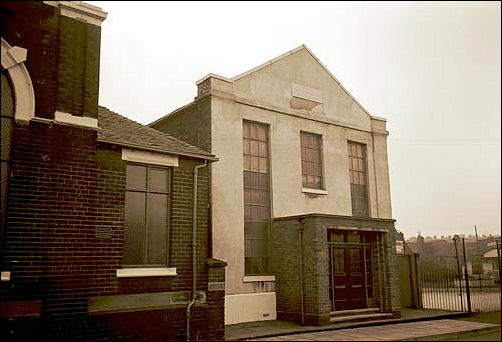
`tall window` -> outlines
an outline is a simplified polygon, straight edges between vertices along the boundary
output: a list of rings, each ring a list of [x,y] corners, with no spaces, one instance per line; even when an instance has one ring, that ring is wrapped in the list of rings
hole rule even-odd
[[[126,175],[126,195],[123,263],[128,266],[151,267],[167,265],[168,218],[170,201],[170,168],[139,164],[127,164]]]
[[[14,125],[15,99],[14,90],[9,79],[7,71],[2,68],[1,77],[1,230],[1,240],[3,240],[4,228],[7,205],[7,196],[10,170],[11,158],[12,137]]]
[[[243,121],[243,125],[244,193],[244,222],[245,244],[245,275],[256,275],[267,274],[269,271],[269,236],[270,214],[269,183],[268,133],[268,126],[253,122]]]
[[[322,189],[322,149],[321,136],[314,134],[303,132],[301,132],[301,152],[302,174],[303,187],[317,189]]]
[[[361,144],[350,142],[348,142],[349,169],[350,175],[350,181],[352,204],[352,212],[353,216],[361,216],[365,217],[369,216],[368,198],[366,176],[366,155],[365,146]]]

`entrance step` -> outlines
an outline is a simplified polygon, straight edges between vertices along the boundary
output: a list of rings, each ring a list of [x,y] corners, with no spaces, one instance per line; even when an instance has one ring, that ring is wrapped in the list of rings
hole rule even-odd
[[[367,309],[349,310],[337,311],[331,312],[330,323],[347,323],[363,321],[372,321],[384,319],[388,319],[392,318],[392,313],[380,313],[378,308],[371,308]]]
[[[344,310],[335,311],[331,311],[331,317],[340,316],[346,316],[355,315],[366,314],[377,313],[379,312],[379,308],[366,308],[362,309]]]

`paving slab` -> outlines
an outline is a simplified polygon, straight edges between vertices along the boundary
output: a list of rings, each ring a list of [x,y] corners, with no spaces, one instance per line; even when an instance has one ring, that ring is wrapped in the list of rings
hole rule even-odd
[[[391,324],[385,325],[385,329],[373,327],[365,327],[335,330],[318,332],[293,334],[275,337],[248,339],[250,341],[281,341],[285,340],[294,341],[331,341],[335,340],[354,341],[377,340],[396,341],[430,336],[443,335],[455,333],[471,332],[499,328],[497,324],[463,321],[448,319],[442,319],[440,320]]]
[[[428,309],[417,309],[403,308],[401,311],[401,318],[385,319],[382,320],[332,324],[324,326],[302,326],[296,323],[276,320],[251,322],[230,325],[226,326],[225,333],[226,339],[230,341],[269,337],[307,332],[312,332],[344,329],[348,328],[365,326],[380,327],[388,324],[432,320],[447,318],[456,318],[468,316],[467,312],[455,312],[442,310]]]

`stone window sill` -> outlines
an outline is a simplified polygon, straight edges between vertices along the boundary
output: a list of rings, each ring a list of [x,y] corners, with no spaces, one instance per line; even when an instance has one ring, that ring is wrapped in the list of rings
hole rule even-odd
[[[265,282],[263,281],[275,282],[276,280],[275,276],[273,275],[269,276],[245,276],[243,280],[243,282]]]
[[[328,191],[326,190],[321,189],[303,188],[302,186],[302,192],[307,193],[322,195],[328,195]]]
[[[173,276],[177,276],[176,267],[171,268],[133,268],[117,269],[116,274],[117,278],[136,277],[152,277]]]

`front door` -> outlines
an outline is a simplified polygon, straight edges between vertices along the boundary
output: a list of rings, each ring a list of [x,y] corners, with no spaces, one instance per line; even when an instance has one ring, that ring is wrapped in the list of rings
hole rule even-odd
[[[345,310],[363,308],[366,306],[363,267],[363,255],[361,247],[332,247],[333,282],[334,292],[333,294],[335,310]]]
[[[336,243],[331,244],[331,271],[332,277],[331,281],[333,305],[335,310],[346,310],[363,308],[367,307],[365,282],[365,278],[364,246],[358,236],[347,236],[347,233],[341,233],[340,236],[332,236],[331,241]]]

